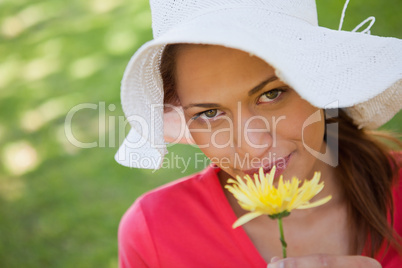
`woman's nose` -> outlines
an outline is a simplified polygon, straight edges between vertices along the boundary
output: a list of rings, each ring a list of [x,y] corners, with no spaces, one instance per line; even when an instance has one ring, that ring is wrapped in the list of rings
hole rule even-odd
[[[245,112],[239,113],[239,118],[235,118],[234,127],[235,128],[234,141],[235,148],[238,153],[242,155],[249,154],[258,157],[263,157],[266,152],[273,146],[272,121],[265,117],[260,115],[253,114],[248,111],[243,111]]]

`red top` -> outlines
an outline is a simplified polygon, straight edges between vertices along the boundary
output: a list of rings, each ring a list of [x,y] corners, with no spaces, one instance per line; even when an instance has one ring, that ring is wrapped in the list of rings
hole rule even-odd
[[[217,176],[218,168],[210,166],[200,173],[178,180],[154,190],[138,198],[122,218],[119,229],[119,263],[121,268],[136,267],[172,267],[176,268],[185,267],[240,267],[262,267],[266,268],[267,264],[260,255],[243,228],[232,229],[232,225],[237,219],[224,193]],[[393,250],[389,250],[381,263],[384,268],[402,268],[402,258]],[[397,195],[395,191],[395,229],[402,236],[402,194]],[[402,192],[402,182],[398,188]],[[402,181],[402,171],[399,176]]]

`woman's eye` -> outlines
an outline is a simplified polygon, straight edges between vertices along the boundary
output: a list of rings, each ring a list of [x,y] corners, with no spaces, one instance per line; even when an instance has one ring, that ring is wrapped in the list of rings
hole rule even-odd
[[[269,91],[268,91],[264,93],[259,97],[258,102],[258,103],[271,102],[276,100],[284,91],[285,90],[278,89],[274,89]]]
[[[206,116],[206,117],[211,118],[215,117],[217,114],[217,109],[211,109],[213,110],[209,110],[202,113]]]
[[[201,119],[205,120],[209,120],[214,119],[223,114],[223,112],[217,109],[211,109],[197,114],[193,119],[201,118]]]

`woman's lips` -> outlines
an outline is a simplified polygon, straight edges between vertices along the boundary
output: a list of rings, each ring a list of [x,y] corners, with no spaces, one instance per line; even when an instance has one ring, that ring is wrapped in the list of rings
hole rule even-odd
[[[266,174],[270,172],[272,170],[273,166],[276,166],[275,177],[276,178],[280,176],[284,171],[288,165],[290,159],[292,155],[292,153],[284,157],[282,157],[273,162],[268,165],[264,166],[262,166],[263,168],[264,174]],[[248,175],[253,176],[253,174],[258,174],[259,170],[259,168],[255,168],[257,169],[242,170],[243,173]]]

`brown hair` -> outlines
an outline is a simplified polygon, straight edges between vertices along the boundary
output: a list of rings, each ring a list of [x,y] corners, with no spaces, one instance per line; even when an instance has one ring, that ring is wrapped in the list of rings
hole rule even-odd
[[[175,60],[179,47],[184,45],[167,45],[164,50],[162,54],[161,62],[160,66],[160,70],[163,82],[164,92],[164,104],[167,104],[175,106],[179,106],[180,102],[175,90],[175,71],[176,67]],[[165,106],[165,112],[170,110],[169,106]]]
[[[384,241],[386,241],[402,254],[401,239],[393,228],[393,215],[394,209],[393,202],[392,189],[398,181],[398,170],[401,165],[401,160],[397,155],[393,157],[391,149],[378,139],[382,138],[393,142],[397,147],[401,148],[402,144],[399,140],[384,132],[360,129],[354,124],[352,120],[343,110],[339,110],[339,115],[337,118],[329,119],[327,123],[338,122],[339,164],[336,169],[339,178],[348,203],[349,213],[352,231],[357,234],[351,242],[352,247],[357,253],[364,249],[365,253],[373,257],[379,250]],[[388,223],[387,216],[390,216],[391,224]]]
[[[371,132],[357,127],[352,120],[343,110],[339,110],[339,117],[327,119],[326,125],[332,123],[338,123],[339,164],[335,170],[343,188],[348,206],[350,228],[355,235],[350,241],[352,250],[357,254],[363,250],[367,254],[373,258],[385,241],[392,246],[401,254],[402,250],[401,237],[393,230],[393,214],[394,210],[392,192],[392,188],[397,182],[399,169],[401,165],[401,158],[394,158],[391,153],[391,149],[377,138],[381,137],[394,142],[398,147],[402,149],[402,142],[383,132]],[[167,45],[163,53],[160,67],[164,88],[164,103],[178,106],[180,102],[175,90],[175,58],[180,47],[185,45],[174,45]],[[392,220],[390,225],[387,220],[388,214]]]

